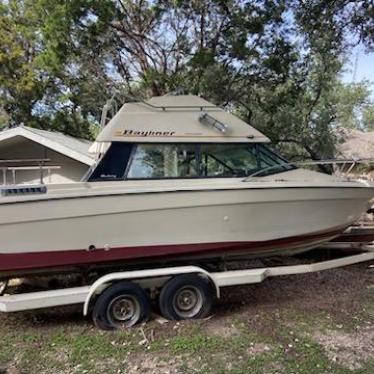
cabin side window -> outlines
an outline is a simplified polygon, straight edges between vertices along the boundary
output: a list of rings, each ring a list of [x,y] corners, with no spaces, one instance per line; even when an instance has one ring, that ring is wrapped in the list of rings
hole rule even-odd
[[[127,179],[170,178],[189,178],[198,176],[197,168],[196,149],[196,145],[192,144],[138,144],[127,174]]]
[[[141,179],[206,178],[245,177],[253,174],[263,176],[277,173],[295,168],[264,145],[252,143],[220,144],[209,143],[205,144],[188,143],[184,144],[152,143],[134,144],[118,142],[113,142],[108,150],[90,176],[88,181],[112,181],[128,179]]]
[[[123,180],[125,176],[126,167],[131,153],[132,145],[130,144],[118,142],[113,142],[107,151],[102,157],[97,166],[87,180],[92,181],[108,181]]]
[[[258,173],[259,176],[277,173],[295,168],[291,165],[285,165],[286,161],[262,144],[237,144],[215,144],[211,143],[203,144],[168,144],[162,143],[156,144],[138,144],[131,160],[126,179],[157,179],[186,178],[243,177]]]
[[[273,174],[285,171],[292,170],[297,167],[287,162],[287,160],[283,158],[270,149],[266,146],[262,144],[258,144],[257,147],[258,169],[259,170],[255,173],[259,176],[264,176]]]
[[[200,148],[200,177],[237,177],[246,176],[258,170],[259,166],[255,144],[203,144]]]

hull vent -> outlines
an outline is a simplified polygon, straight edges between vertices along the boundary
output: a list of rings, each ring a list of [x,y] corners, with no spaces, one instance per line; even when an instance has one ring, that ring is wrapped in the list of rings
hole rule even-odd
[[[44,185],[30,185],[26,186],[9,186],[0,188],[1,194],[1,196],[17,196],[22,195],[39,194],[43,194],[47,192],[47,187]]]

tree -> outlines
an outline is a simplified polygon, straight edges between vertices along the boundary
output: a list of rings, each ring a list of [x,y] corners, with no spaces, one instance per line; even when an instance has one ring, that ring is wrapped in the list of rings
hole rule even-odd
[[[258,94],[258,87],[253,87],[246,99],[245,116],[257,127],[268,133],[273,141],[291,158],[302,159],[308,158],[315,159],[333,158],[335,153],[336,135],[336,125],[357,125],[360,121],[359,108],[363,108],[368,97],[368,88],[364,84],[353,86],[344,86],[338,79],[347,50],[355,43],[362,42],[369,49],[373,48],[373,34],[374,26],[373,17],[374,5],[364,1],[339,1],[330,2],[313,0],[306,2],[290,2],[289,6],[293,10],[295,26],[300,30],[297,57],[292,65],[288,81],[269,87],[261,87]]]
[[[335,93],[331,99],[335,104],[337,113],[336,120],[337,125],[347,128],[353,128],[361,130],[365,130],[369,127],[364,119],[364,114],[372,105],[370,98],[371,91],[370,91],[368,82],[363,82],[348,84],[343,84],[339,82],[335,89]]]
[[[160,95],[177,89],[201,95],[218,104],[234,109],[250,123],[267,133],[275,143],[297,156],[315,159],[333,157],[335,140],[333,129],[337,115],[337,105],[333,99],[333,92],[338,84],[337,76],[341,68],[346,46],[345,29],[347,25],[357,31],[357,35],[370,46],[370,17],[363,16],[371,10],[360,2],[338,1],[339,5],[321,1],[306,2],[261,0],[257,1],[156,1],[134,0],[126,1],[81,2],[83,8],[89,4],[91,17],[100,25],[100,32],[94,36],[103,58],[110,56],[110,65],[120,79],[120,85],[125,84],[125,92],[131,94],[135,92],[144,96]],[[71,25],[73,33],[77,40],[85,40],[93,25],[83,26],[82,18],[78,16]],[[361,29],[356,28],[358,13],[362,16]],[[53,35],[52,27],[47,31]]]
[[[38,30],[43,48],[38,59],[47,76],[52,78],[60,96],[49,95],[36,101],[40,114],[47,113],[59,123],[53,127],[60,128],[61,120],[68,117],[62,114],[78,113],[78,117],[98,119],[99,115],[97,108],[114,88],[131,95],[138,93],[144,96],[159,95],[181,88],[188,92],[202,95],[220,104],[231,104],[240,93],[231,89],[235,86],[239,88],[238,82],[244,87],[248,85],[248,80],[257,81],[284,79],[290,62],[291,46],[284,36],[288,26],[283,22],[282,15],[286,10],[284,1],[271,1],[265,0],[256,2],[228,1],[119,1],[100,1],[78,0],[74,2],[37,0],[34,4],[33,10],[41,21]]]
[[[291,6],[294,10],[299,23],[302,28],[309,36],[317,39],[324,35],[323,31],[331,33],[330,37],[334,42],[334,47],[341,52],[350,47],[359,43],[364,44],[368,50],[374,50],[374,2],[370,0],[336,0],[332,1],[318,0],[311,0],[307,1],[293,1]]]
[[[51,26],[47,21],[53,20],[49,16],[47,7],[42,7],[43,1],[22,0],[22,1],[9,0],[0,2],[0,37],[2,41],[0,48],[0,121],[10,127],[22,124],[48,129],[55,129],[74,136],[90,138],[91,134],[90,126],[100,111],[100,104],[105,102],[107,94],[104,82],[105,76],[102,66],[104,62],[97,62],[86,53],[78,58],[72,40],[64,45],[58,41],[63,40],[62,33],[67,30],[60,29],[60,34],[44,38]],[[62,9],[66,10],[62,2],[53,2],[56,29],[62,25],[66,19],[60,17],[55,13]],[[100,66],[102,70],[98,73]]]
[[[64,16],[54,13],[55,6],[48,2],[51,11],[46,21],[48,26],[44,34],[47,39],[55,39],[60,36],[60,25],[54,21],[56,17],[74,19],[69,30],[64,30],[64,34],[73,34],[80,47],[80,52],[87,50],[87,40],[95,39],[93,43],[98,47],[97,56],[107,60],[115,75],[121,77],[121,84],[125,83],[130,91],[137,82],[146,95],[160,95],[183,86],[191,92],[211,95],[211,77],[217,78],[216,73],[220,73],[220,78],[233,80],[244,69],[255,78],[261,73],[263,79],[268,75],[274,74],[274,69],[284,72],[288,66],[282,66],[282,53],[290,48],[286,39],[287,25],[281,16],[286,10],[286,1],[282,0],[277,1],[261,0],[255,2],[234,0],[226,1],[211,0],[207,1],[184,1],[168,0],[149,1],[144,0],[122,1],[81,1],[74,2],[74,7],[89,9],[83,16],[66,8]],[[52,50],[66,49],[72,42],[66,39],[66,45],[56,45]],[[87,17],[96,22],[87,24]]]
[[[0,0],[0,36],[4,42],[0,48],[0,88],[1,92],[0,109],[10,125],[22,122],[45,128],[53,128],[78,136],[90,137],[90,126],[99,121],[102,104],[116,92],[128,99],[133,96],[147,97],[177,91],[198,94],[241,115],[244,119],[269,135],[274,142],[294,155],[314,159],[332,157],[335,143],[333,128],[339,116],[347,121],[351,119],[348,107],[336,102],[345,98],[334,94],[339,85],[338,78],[346,52],[352,43],[363,42],[368,49],[372,48],[373,23],[371,2],[340,0],[335,1],[313,0],[306,2],[291,0],[258,0],[254,1],[234,0],[77,0],[73,1],[57,0]]]
[[[374,104],[372,104],[363,109],[363,122],[365,129],[367,129],[369,131],[374,131]]]
[[[38,68],[36,58],[38,51],[38,40],[35,16],[26,8],[26,4],[22,4],[16,1],[0,2],[0,37],[1,41],[0,48],[0,107],[4,117],[9,118],[9,123],[11,126],[17,123],[28,122],[32,120],[32,110],[35,103],[42,98],[45,90],[47,90],[50,82],[47,80],[43,80],[42,75]]]

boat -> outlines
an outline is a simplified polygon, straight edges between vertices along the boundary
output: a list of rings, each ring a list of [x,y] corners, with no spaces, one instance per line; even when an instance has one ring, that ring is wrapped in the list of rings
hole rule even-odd
[[[363,181],[354,181],[298,167],[288,162],[270,148],[268,138],[238,117],[197,96],[182,95],[155,97],[149,100],[125,103],[99,134],[96,143],[103,146],[101,155],[81,182],[65,184],[25,186],[7,186],[1,189],[0,206],[0,277],[5,278],[22,274],[68,270],[86,271],[95,267],[124,266],[133,263],[146,263],[163,264],[178,260],[199,264],[199,260],[230,258],[245,256],[289,255],[314,248],[337,237],[356,221],[367,208],[374,195],[373,184]]]

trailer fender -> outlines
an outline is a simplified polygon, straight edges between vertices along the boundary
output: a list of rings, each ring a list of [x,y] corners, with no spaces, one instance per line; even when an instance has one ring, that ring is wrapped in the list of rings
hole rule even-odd
[[[111,273],[106,275],[96,280],[91,286],[88,294],[85,300],[83,308],[83,315],[88,316],[89,307],[91,302],[94,297],[112,284],[124,280],[137,280],[135,281],[146,280],[151,281],[153,279],[165,277],[171,277],[177,275],[194,273],[202,275],[209,279],[214,286],[216,292],[216,296],[220,298],[220,287],[210,273],[203,269],[197,266],[182,266],[178,267],[162,268],[130,271]]]

